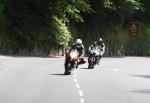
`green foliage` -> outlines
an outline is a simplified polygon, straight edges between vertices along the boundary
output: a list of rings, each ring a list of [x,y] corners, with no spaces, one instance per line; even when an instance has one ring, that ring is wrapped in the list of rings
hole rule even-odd
[[[112,10],[116,10],[116,8],[114,4],[111,0],[104,0],[104,7],[107,8],[111,9]]]
[[[66,47],[71,41],[77,38],[82,38],[84,43],[87,51],[89,45],[99,37],[103,37],[106,44],[106,55],[118,55],[119,52],[122,55],[149,55],[150,47],[150,24],[149,20],[150,16],[150,4],[148,0],[143,0],[145,1],[139,0],[43,0],[45,1],[39,0],[8,0],[1,0],[0,3],[0,53],[13,54],[17,54],[24,51],[28,53],[25,54],[32,54],[47,55],[52,50],[57,48],[58,49],[62,47]],[[127,24],[131,21],[141,21],[141,31],[139,36],[135,38],[128,35],[127,30]]]
[[[68,29],[68,28],[65,23],[65,22],[62,21],[64,20],[57,18],[59,17],[53,16],[53,21],[52,19],[53,23],[53,26],[52,24],[51,30],[52,36],[53,34],[57,44],[65,46],[65,47],[68,46],[68,42],[69,42],[71,38],[71,34]]]
[[[32,53],[39,54],[37,53],[38,51],[41,55],[45,55],[44,53],[48,54],[48,52],[52,49],[56,47],[65,46],[63,47],[67,46],[71,38],[71,33],[69,30],[69,21],[71,20],[75,22],[76,21],[83,21],[83,19],[80,14],[81,12],[85,12],[89,10],[90,10],[90,6],[86,1],[82,0],[77,0],[74,2],[70,0],[43,0],[45,1],[37,0],[11,0],[7,3],[6,0],[1,0],[0,3],[0,51],[1,53],[12,54],[17,54],[23,51],[27,52],[27,54],[34,54]]]
[[[78,22],[81,22],[79,21],[83,22],[84,21],[80,14],[80,12],[75,6],[69,5],[68,6],[66,9],[66,14],[71,18]]]

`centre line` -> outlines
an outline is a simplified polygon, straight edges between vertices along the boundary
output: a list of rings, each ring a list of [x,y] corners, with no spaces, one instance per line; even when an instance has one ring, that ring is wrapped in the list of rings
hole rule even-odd
[[[73,78],[75,83],[77,83],[79,81],[75,78]]]
[[[80,103],[84,103],[85,100],[82,98],[80,99]]]
[[[82,97],[83,97],[83,91],[81,90],[77,91],[79,92],[79,96]]]
[[[77,89],[80,89],[80,85],[77,83],[76,85]]]

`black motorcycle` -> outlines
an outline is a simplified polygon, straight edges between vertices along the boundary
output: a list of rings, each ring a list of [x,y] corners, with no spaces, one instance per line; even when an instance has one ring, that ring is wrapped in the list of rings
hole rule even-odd
[[[88,68],[90,69],[94,69],[94,67],[97,63],[98,65],[98,62],[100,54],[100,50],[98,48],[94,48],[94,49],[90,51],[90,55],[88,59]]]
[[[66,53],[66,59],[65,70],[64,75],[70,75],[72,71],[76,69],[77,68],[78,68],[79,63],[78,65],[79,61],[79,57],[78,59],[79,52],[75,49],[72,50],[68,53]]]

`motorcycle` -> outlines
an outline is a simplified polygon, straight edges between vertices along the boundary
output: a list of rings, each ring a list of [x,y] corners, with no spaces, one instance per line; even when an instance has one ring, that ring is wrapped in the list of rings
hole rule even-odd
[[[79,53],[76,49],[71,50],[69,53],[66,53],[66,59],[65,70],[64,75],[70,75],[72,71],[76,69],[77,67],[78,69],[78,65],[80,64],[78,64],[80,60],[79,59],[78,57]]]
[[[98,64],[99,57],[101,53],[101,52],[98,48],[94,48],[90,51],[90,55],[88,61],[88,68],[90,69],[94,69],[94,67],[97,63]]]

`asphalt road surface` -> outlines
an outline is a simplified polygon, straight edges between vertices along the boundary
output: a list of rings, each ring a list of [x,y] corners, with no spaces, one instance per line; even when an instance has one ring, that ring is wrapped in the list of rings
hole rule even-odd
[[[0,56],[0,103],[150,103],[150,58],[146,57],[135,57],[113,58],[102,58],[100,65],[98,65],[93,69],[87,69],[88,63],[79,66],[79,69],[75,70],[71,75],[67,76],[63,75],[64,71],[64,58],[48,58],[26,57],[8,57]]]

